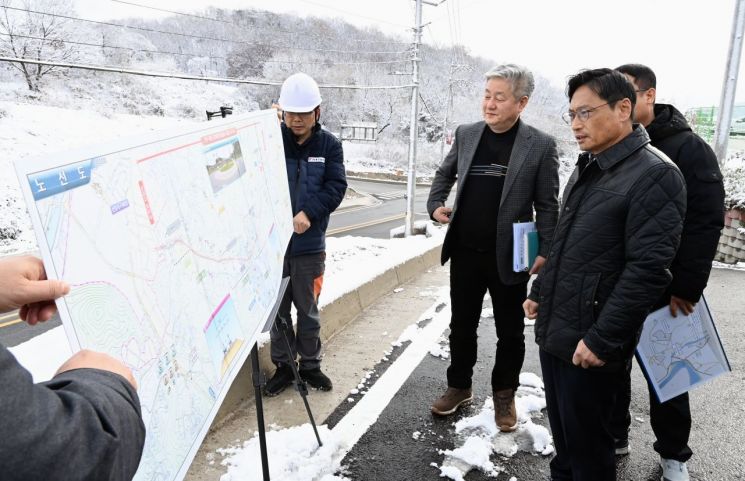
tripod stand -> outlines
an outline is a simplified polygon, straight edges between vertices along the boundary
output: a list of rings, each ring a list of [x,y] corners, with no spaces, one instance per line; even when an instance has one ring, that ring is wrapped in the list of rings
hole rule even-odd
[[[290,364],[294,375],[296,388],[302,399],[320,448],[322,444],[312,412],[307,399],[308,389],[306,384],[300,376],[292,355],[292,350],[287,335],[287,331],[292,328],[291,322],[278,317],[277,313],[289,281],[288,277],[282,279],[279,290],[278,298],[271,312],[262,332],[267,332],[271,329],[277,329],[282,335],[284,347],[288,356],[291,360]],[[252,367],[252,377],[255,393],[259,438],[263,477],[264,481],[270,481],[263,407],[262,388],[266,381],[260,371],[257,344],[254,344],[250,354]]]

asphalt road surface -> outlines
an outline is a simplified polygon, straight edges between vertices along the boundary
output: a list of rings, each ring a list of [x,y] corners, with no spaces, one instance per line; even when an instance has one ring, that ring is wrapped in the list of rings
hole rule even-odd
[[[406,210],[406,184],[398,183],[363,180],[349,179],[348,183],[356,192],[371,196],[376,201],[372,205],[340,210],[333,213],[327,231],[328,236],[344,236],[349,235],[379,238],[389,238],[391,229],[404,225]],[[426,209],[426,202],[429,192],[429,186],[416,186],[414,202],[415,220],[424,220],[429,219]]]
[[[433,417],[428,410],[432,402],[446,387],[445,370],[449,362],[428,355],[413,372],[377,421],[348,454],[343,463],[343,475],[355,481],[382,480],[439,480],[439,470],[429,463],[443,464],[443,457],[438,451],[455,447],[454,421],[477,413],[490,393],[489,378],[494,359],[496,336],[492,319],[482,319],[479,329],[479,357],[474,376],[474,400],[472,405],[447,418]],[[726,481],[745,480],[745,392],[743,388],[743,372],[745,337],[742,321],[745,317],[745,303],[736,293],[745,290],[745,271],[714,269],[706,294],[733,371],[692,392],[693,428],[690,443],[695,455],[688,463],[691,479],[697,481]],[[659,481],[661,476],[657,455],[652,448],[654,438],[650,427],[647,387],[636,365],[633,372],[632,425],[630,436],[631,455],[618,458],[618,481]],[[505,481],[514,476],[520,481],[548,481],[548,457],[519,453],[509,460],[492,454],[491,461],[507,469],[496,479]],[[526,357],[523,372],[541,373],[532,328],[526,329]],[[494,479],[474,469],[464,478],[468,481]],[[546,417],[533,422],[547,425]],[[415,431],[422,433],[418,440],[413,437]]]

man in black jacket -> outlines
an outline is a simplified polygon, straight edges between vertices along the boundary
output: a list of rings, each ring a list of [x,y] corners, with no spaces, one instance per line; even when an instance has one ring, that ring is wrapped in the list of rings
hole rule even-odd
[[[288,355],[280,332],[275,328],[271,330],[271,358],[277,368],[272,378],[267,383],[264,391],[267,396],[276,396],[295,380],[291,365],[299,357],[299,374],[304,381],[314,388],[325,391],[332,390],[332,382],[321,370],[320,315],[318,305],[325,267],[325,234],[331,214],[341,203],[347,187],[341,142],[320,126],[321,98],[318,86],[311,77],[303,73],[296,73],[287,78],[282,87],[279,102],[284,118],[281,125],[293,219],[294,232],[284,258],[283,277],[289,277],[290,281],[277,314],[290,328],[286,331],[293,352]],[[292,330],[291,307],[293,302],[297,310],[297,330]]]
[[[145,433],[135,381],[130,370],[120,362],[104,354],[84,350],[75,354],[61,367],[51,381],[34,385],[31,376],[5,347],[0,345],[0,478],[4,481],[64,480],[69,481],[130,481],[137,470],[144,445]],[[68,293],[70,287],[61,281],[47,280],[43,265],[39,259],[32,257],[14,257],[0,261],[0,313],[20,308],[20,317],[30,324],[49,320],[55,311],[54,299]]]
[[[534,283],[524,306],[526,316],[537,319],[535,329],[546,393],[548,415],[556,450],[550,466],[553,481],[615,481],[614,440],[610,430],[610,419],[618,388],[637,341],[638,332],[645,318],[670,281],[669,268],[679,243],[685,211],[686,196],[684,179],[677,167],[665,156],[649,146],[649,139],[643,127],[631,123],[636,96],[633,86],[621,73],[607,68],[580,72],[569,79],[567,90],[571,108],[563,115],[583,152],[564,191],[560,216],[546,263]]]
[[[672,105],[656,104],[656,76],[650,68],[637,64],[626,64],[615,69],[627,76],[636,87],[637,101],[634,113],[635,120],[645,126],[653,145],[667,155],[680,169],[685,179],[687,188],[687,210],[679,249],[671,266],[673,280],[657,303],[655,309],[668,305],[673,316],[679,312],[685,315],[690,314],[701,297],[708,280],[724,220],[724,190],[722,177],[716,157],[709,145],[692,131],[683,115]],[[688,393],[684,393],[661,404],[650,387],[650,421],[657,440],[653,447],[660,455],[664,473],[663,480],[683,481],[688,479],[686,464],[692,453],[688,445],[691,423]],[[629,411],[631,387],[630,378],[631,362],[614,411],[613,432],[616,442],[616,454],[628,454],[628,431],[631,419]]]

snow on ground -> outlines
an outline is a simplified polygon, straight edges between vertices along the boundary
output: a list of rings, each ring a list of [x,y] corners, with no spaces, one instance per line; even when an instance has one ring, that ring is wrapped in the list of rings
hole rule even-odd
[[[368,388],[352,410],[330,431],[325,425],[318,428],[324,447],[319,449],[309,423],[295,428],[267,432],[267,445],[278,451],[269,452],[271,479],[291,481],[343,481],[348,479],[335,473],[344,472],[341,461],[360,438],[378,418],[413,370],[432,347],[437,345],[443,331],[447,328],[450,317],[450,310],[448,306],[449,290],[446,285],[439,289],[437,298],[430,308],[421,315],[416,323],[410,325],[394,344],[400,345],[405,342],[412,341],[391,366],[370,386],[365,386],[373,372],[366,372],[357,389]],[[246,479],[260,479],[259,438],[255,436],[241,445],[218,450],[218,454],[227,455],[222,463],[228,467],[228,472],[220,481],[236,481]],[[284,449],[284,444],[292,444],[288,449]]]
[[[728,264],[715,261],[714,260],[713,265],[714,268],[725,269],[738,270],[745,271],[745,262],[741,261],[736,263],[737,264]]]
[[[456,440],[456,449],[440,451],[444,458],[440,470],[440,476],[459,481],[472,469],[477,469],[491,477],[495,477],[505,469],[491,460],[493,454],[506,458],[513,457],[519,450],[541,455],[551,455],[554,451],[551,436],[546,428],[533,422],[533,418],[542,417],[546,404],[542,379],[533,373],[520,373],[520,386],[516,394],[516,405],[518,416],[518,429],[512,433],[501,433],[496,425],[493,401],[491,397],[486,399],[480,412],[472,416],[459,420],[455,425]]]
[[[341,481],[348,479],[333,474],[340,469],[340,460],[338,453],[345,448],[341,440],[335,437],[325,424],[317,428],[324,446],[319,447],[310,424],[267,432],[267,446],[271,477],[272,480],[283,481]],[[227,473],[221,477],[221,481],[234,481],[252,479],[262,479],[262,466],[260,454],[258,432],[253,438],[244,442],[240,445],[221,449],[216,452],[225,457],[221,463],[227,467]]]
[[[449,321],[448,290],[444,285],[437,301],[421,315],[417,323],[408,326],[394,344],[398,346],[411,342],[397,360],[357,402],[357,404],[333,430],[321,425],[318,432],[324,444],[322,448],[318,447],[310,424],[288,429],[276,429],[267,433],[267,443],[273,450],[269,454],[272,479],[299,481],[345,481],[343,459],[346,454],[374,422],[412,371],[427,353],[437,349],[443,341],[442,333]],[[545,427],[533,423],[533,419],[542,417],[546,404],[541,377],[527,372],[520,375],[520,385],[516,397],[519,425],[515,433],[501,433],[495,425],[493,401],[488,397],[479,413],[455,422],[453,435],[457,440],[455,449],[440,452],[444,457],[441,466],[434,465],[440,470],[440,476],[461,481],[471,469],[478,469],[493,478],[505,470],[491,459],[506,459],[521,451],[548,456],[554,452],[551,436]],[[226,456],[221,463],[229,468],[220,481],[236,481],[240,479],[260,479],[259,443],[258,436],[241,444],[218,450],[217,454]],[[364,389],[371,373],[366,373],[357,389]],[[411,437],[418,439],[422,433],[414,432]]]

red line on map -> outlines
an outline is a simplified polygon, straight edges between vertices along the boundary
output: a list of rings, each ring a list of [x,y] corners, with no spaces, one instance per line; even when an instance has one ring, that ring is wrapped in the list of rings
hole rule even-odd
[[[145,189],[144,182],[140,179],[139,185],[145,206],[150,223],[152,226],[154,223],[154,219],[147,194]]]
[[[213,143],[233,136],[237,134],[237,129],[233,128],[223,131],[219,132],[205,136],[201,138],[201,143],[205,145]]]
[[[200,140],[179,146],[163,151],[151,155],[143,158],[136,161],[137,164],[144,162],[163,155],[196,145],[201,144],[205,144],[205,139],[209,139],[213,136],[217,136],[212,142],[226,138],[237,133],[237,131],[259,124],[258,122],[252,122],[252,123],[233,128],[225,131],[213,134],[200,138]],[[224,138],[219,136],[224,135]]]
[[[230,294],[228,294],[222,301],[216,309],[211,315],[209,319],[205,325],[202,332],[206,332],[219,311],[221,310],[224,305],[228,300],[230,298]]]
[[[196,145],[201,143],[201,141],[197,141],[191,143],[180,146],[153,154],[144,158],[137,160],[136,163],[141,163],[163,155],[177,151],[191,146]]]

